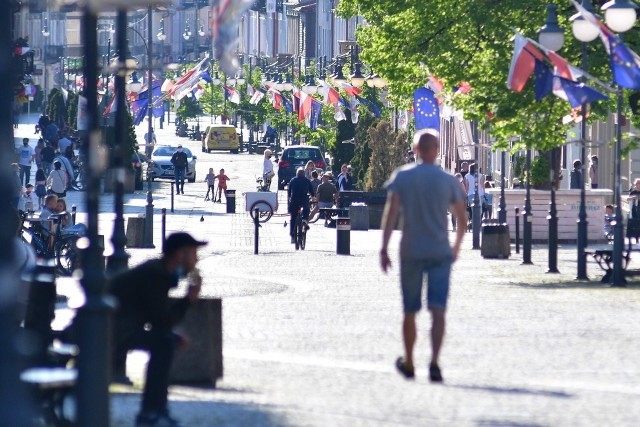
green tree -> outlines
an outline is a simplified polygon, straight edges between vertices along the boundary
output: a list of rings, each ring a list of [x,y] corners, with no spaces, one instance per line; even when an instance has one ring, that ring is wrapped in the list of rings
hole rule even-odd
[[[192,118],[196,118],[198,115],[202,114],[202,108],[200,104],[190,96],[185,96],[187,97],[182,98],[179,106],[176,112],[176,114],[180,119],[184,120]]]
[[[76,129],[77,127],[77,119],[78,103],[79,95],[75,93],[70,93],[67,104],[68,104],[67,113],[68,120],[68,124],[71,128]]]
[[[429,75],[435,75],[445,82],[445,94],[455,106],[464,110],[467,118],[476,119],[485,126],[491,125],[491,132],[497,139],[498,145],[507,146],[508,139],[515,134],[522,137],[520,146],[535,147],[545,151],[566,142],[566,132],[571,128],[561,124],[561,118],[570,112],[569,104],[550,95],[541,102],[535,102],[532,80],[522,93],[515,93],[505,88],[513,49],[513,28],[532,38],[536,38],[536,32],[545,22],[547,0],[533,0],[526,2],[515,0],[496,1],[482,0],[341,0],[337,11],[343,16],[362,15],[370,25],[358,27],[357,40],[362,49],[361,58],[387,80],[391,98],[398,106],[408,106],[414,90],[425,83]],[[572,36],[568,19],[575,11],[569,2],[557,0],[559,24],[565,29],[565,45],[559,53],[572,63],[579,63],[580,43]],[[605,50],[598,41],[589,45],[589,72],[603,81],[611,81],[611,75]],[[592,105],[591,119],[600,118],[613,104],[613,100]],[[473,90],[465,95],[453,95],[452,87],[463,81],[469,82]],[[632,47],[637,46],[640,38],[637,32],[629,32],[624,39]],[[488,113],[493,116],[490,122],[486,120]]]
[[[369,141],[370,142],[369,129],[377,124],[378,119],[371,115],[366,114],[360,117],[360,119],[356,127],[355,138],[355,146],[353,158],[352,157],[351,162],[356,183],[364,183],[366,180],[367,171],[370,164],[370,158],[372,154]]]
[[[393,171],[404,163],[404,157],[408,143],[406,132],[396,132],[392,130],[390,122],[386,120],[381,120],[376,125],[369,128],[369,146],[371,150],[370,163],[366,176],[366,181],[364,187],[366,191],[382,191],[384,183],[387,181]]]
[[[52,122],[56,123],[59,127],[67,123],[67,109],[65,101],[62,92],[58,89],[53,89],[50,94],[48,107],[47,108],[47,114]]]

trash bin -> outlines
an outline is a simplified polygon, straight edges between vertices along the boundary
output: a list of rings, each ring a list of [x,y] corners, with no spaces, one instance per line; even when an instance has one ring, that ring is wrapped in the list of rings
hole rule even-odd
[[[236,191],[234,190],[226,190],[225,192],[226,206],[226,213],[236,213],[236,194],[235,196]]]
[[[507,259],[510,255],[510,241],[509,228],[507,224],[484,224],[482,228],[481,255],[485,258],[494,258]]]
[[[350,223],[350,218],[346,217],[340,217],[336,219],[337,239],[337,246],[336,253],[340,255],[350,255],[350,232],[351,228]]]
[[[369,230],[369,212],[367,204],[355,202],[350,205],[348,213],[350,220],[351,230],[362,230],[366,231]]]

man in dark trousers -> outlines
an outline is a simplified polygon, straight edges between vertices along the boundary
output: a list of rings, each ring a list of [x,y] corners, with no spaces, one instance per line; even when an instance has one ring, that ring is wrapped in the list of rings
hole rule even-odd
[[[310,180],[305,177],[304,173],[304,169],[300,167],[296,172],[296,176],[289,182],[288,189],[288,195],[290,219],[290,229],[291,243],[295,243],[295,222],[297,215],[298,209],[302,207],[302,217],[303,221],[308,221],[310,210],[310,197],[316,197]]]
[[[183,150],[182,145],[178,145],[177,150],[173,155],[170,161],[174,167],[174,174],[176,189],[177,194],[184,194],[184,186],[185,174],[188,173],[188,158],[186,154]]]
[[[125,372],[126,352],[131,349],[148,350],[150,358],[148,364],[141,408],[136,420],[136,427],[164,426],[172,426],[177,427],[181,424],[169,417],[167,401],[170,369],[176,348],[185,344],[184,338],[175,333],[172,329],[184,316],[190,304],[198,299],[201,285],[201,280],[195,267],[198,260],[197,249],[207,243],[195,239],[187,233],[176,233],[169,236],[165,243],[162,258],[150,260],[113,278],[110,283],[111,293],[118,301],[114,324],[114,372],[121,375]],[[186,295],[183,299],[171,302],[167,293],[178,285],[178,280],[193,271],[191,281]]]
[[[414,139],[414,149],[420,160],[397,169],[386,184],[388,194],[382,221],[383,239],[380,255],[381,268],[386,273],[391,265],[388,249],[389,241],[401,211],[403,215],[402,236],[400,246],[400,274],[404,313],[403,332],[405,355],[397,359],[396,368],[406,378],[410,379],[414,377],[413,349],[416,341],[416,313],[421,310],[423,279],[428,276],[427,304],[432,317],[431,344],[432,356],[429,368],[430,381],[443,382],[438,360],[445,329],[445,311],[447,303],[451,267],[458,255],[465,232],[465,227],[458,227],[454,244],[450,246],[447,228],[447,211],[451,210],[459,224],[466,222],[465,196],[457,179],[434,164],[438,156],[439,140],[438,131],[424,129],[416,132]]]

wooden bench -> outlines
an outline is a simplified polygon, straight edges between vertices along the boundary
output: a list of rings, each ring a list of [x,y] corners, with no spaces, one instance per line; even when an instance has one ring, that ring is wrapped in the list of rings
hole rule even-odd
[[[632,224],[630,220],[627,224],[625,236],[626,236],[627,243],[623,249],[622,260],[622,266],[624,273],[624,277],[640,276],[640,269],[629,269],[629,265],[632,252],[640,252],[640,245],[637,244],[640,237],[640,228],[635,220]],[[601,280],[602,284],[610,282],[613,271],[613,240],[607,244],[592,246],[585,250],[585,256],[588,255],[592,256],[598,265],[605,273]],[[635,244],[632,243],[632,239],[636,240]],[[625,278],[624,283],[627,283]]]

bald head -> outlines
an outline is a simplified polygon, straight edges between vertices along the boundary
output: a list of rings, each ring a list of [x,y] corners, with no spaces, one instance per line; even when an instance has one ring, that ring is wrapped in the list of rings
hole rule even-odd
[[[439,133],[432,129],[423,129],[416,132],[413,139],[413,149],[423,162],[430,163],[434,163],[438,155],[439,143]]]

